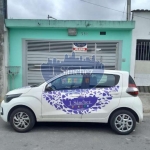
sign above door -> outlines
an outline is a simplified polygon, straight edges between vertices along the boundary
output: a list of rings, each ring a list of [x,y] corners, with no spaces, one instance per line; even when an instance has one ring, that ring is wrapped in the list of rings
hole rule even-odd
[[[87,44],[85,43],[73,43],[73,51],[76,52],[87,52]]]

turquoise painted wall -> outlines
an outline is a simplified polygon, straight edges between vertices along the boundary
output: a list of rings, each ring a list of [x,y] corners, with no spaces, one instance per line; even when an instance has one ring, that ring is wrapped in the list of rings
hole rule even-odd
[[[121,63],[121,70],[130,71],[130,63],[131,47],[132,33],[132,29],[126,30],[109,29],[105,30],[97,29],[82,29],[78,29],[78,33],[77,36],[68,36],[67,29],[52,29],[44,28],[40,29],[34,28],[9,28],[9,65],[14,66],[21,66],[21,69],[19,75],[16,77],[15,82],[15,88],[22,87],[22,44],[23,39],[35,39],[58,40],[100,40],[98,41],[105,40],[121,40],[123,41],[122,50],[122,59],[123,57],[126,61]],[[100,31],[105,31],[108,33],[105,35],[100,35]],[[83,32],[85,32],[88,34],[84,35],[80,34]],[[10,85],[10,89],[12,89],[11,83],[9,83]]]

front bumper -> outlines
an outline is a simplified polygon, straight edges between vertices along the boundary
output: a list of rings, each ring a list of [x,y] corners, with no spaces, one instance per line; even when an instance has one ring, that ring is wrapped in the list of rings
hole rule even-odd
[[[3,109],[4,108],[0,107],[0,114],[3,115]]]
[[[8,114],[9,110],[7,105],[9,104],[7,103],[5,103],[4,100],[3,100],[0,107],[0,114],[2,119],[6,122],[8,122],[8,118],[7,120],[8,117]]]

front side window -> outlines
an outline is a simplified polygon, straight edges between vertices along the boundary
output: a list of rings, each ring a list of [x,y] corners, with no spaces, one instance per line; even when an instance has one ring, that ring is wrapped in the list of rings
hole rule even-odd
[[[79,74],[76,74],[72,75],[66,75],[59,78],[55,80],[50,83],[52,88],[54,89],[52,90],[58,90],[77,89],[81,88],[83,79],[83,75]]]

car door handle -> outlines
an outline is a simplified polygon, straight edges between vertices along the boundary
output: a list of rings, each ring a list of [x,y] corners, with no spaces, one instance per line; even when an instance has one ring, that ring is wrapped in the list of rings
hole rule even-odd
[[[72,94],[69,96],[74,97],[80,97],[80,95],[78,94]]]

